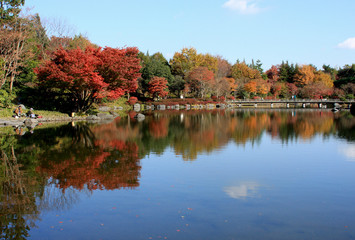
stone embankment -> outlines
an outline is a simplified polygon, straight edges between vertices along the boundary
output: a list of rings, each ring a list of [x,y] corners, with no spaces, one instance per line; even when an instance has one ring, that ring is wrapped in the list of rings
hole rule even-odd
[[[67,122],[77,122],[81,121],[94,122],[106,122],[111,121],[119,115],[113,111],[119,110],[123,110],[123,108],[118,106],[110,107],[104,106],[97,109],[102,112],[95,115],[83,116],[72,116],[74,117],[66,116],[60,116],[36,118],[37,119],[27,117],[15,118],[11,117],[0,119],[0,126],[27,127],[34,127],[40,123]],[[108,113],[102,113],[104,112],[110,112]]]
[[[19,118],[11,118],[1,119],[0,122],[0,126],[12,126],[16,127],[23,126],[35,126],[40,123],[51,122],[62,122],[81,121],[86,120],[86,118],[84,117],[56,117],[40,118],[34,119],[32,118],[23,117]]]

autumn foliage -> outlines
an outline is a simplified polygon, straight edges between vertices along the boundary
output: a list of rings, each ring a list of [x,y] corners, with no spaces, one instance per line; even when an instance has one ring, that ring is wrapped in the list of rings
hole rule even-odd
[[[206,67],[197,67],[193,69],[188,73],[188,81],[189,89],[194,92],[195,92],[197,96],[202,96],[200,97],[204,98],[206,94],[210,91],[215,81],[213,72],[207,69],[209,68]]]
[[[167,80],[163,77],[156,77],[156,76],[152,78],[148,85],[149,85],[149,93],[155,97],[163,97],[167,96],[168,92],[168,84]]]
[[[138,49],[134,48],[118,49],[108,48],[102,49],[89,46],[84,50],[79,48],[75,49],[60,49],[54,52],[54,57],[36,69],[40,86],[48,91],[54,91],[62,93],[68,92],[70,96],[69,98],[74,107],[74,111],[86,111],[95,100],[106,97],[113,99],[120,97],[126,93],[133,92],[137,89],[137,79],[140,75],[139,73],[140,65],[137,57]]]

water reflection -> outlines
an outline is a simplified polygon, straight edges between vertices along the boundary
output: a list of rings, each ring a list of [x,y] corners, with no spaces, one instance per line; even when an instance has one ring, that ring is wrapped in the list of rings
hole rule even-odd
[[[233,186],[225,187],[224,190],[225,193],[232,198],[237,199],[245,199],[249,197],[254,197],[257,195],[257,191],[260,186],[261,185],[255,182],[243,182],[235,186]]]
[[[354,144],[350,145],[351,144],[344,146],[346,147],[341,147],[339,150],[343,155],[347,157],[348,161],[352,161],[355,162],[355,146]]]
[[[328,137],[332,136],[349,141],[348,147],[340,150],[351,161],[355,161],[354,147],[355,135],[355,118],[346,112],[334,113],[327,111],[219,111],[178,111],[150,112],[142,123],[128,117],[118,118],[111,123],[99,124],[70,124],[49,128],[38,128],[34,131],[19,135],[15,135],[12,128],[10,133],[1,135],[0,143],[1,157],[0,173],[1,239],[26,239],[29,230],[35,226],[41,212],[56,209],[68,209],[80,201],[79,192],[89,195],[96,190],[132,189],[140,187],[140,159],[152,153],[163,154],[167,148],[171,149],[185,161],[194,161],[201,154],[209,154],[231,143],[239,146],[248,143],[257,144],[265,133],[275,139],[279,139],[284,144],[300,140],[310,140],[317,136]],[[260,185],[255,182],[243,182],[237,185],[224,188],[225,193],[232,198],[241,199],[257,196]]]

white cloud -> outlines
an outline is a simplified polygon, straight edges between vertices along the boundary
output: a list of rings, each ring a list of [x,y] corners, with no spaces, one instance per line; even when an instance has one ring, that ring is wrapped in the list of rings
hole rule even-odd
[[[242,14],[254,14],[259,13],[262,9],[257,6],[255,2],[255,0],[229,0],[223,4],[223,7],[236,11]]]
[[[237,186],[233,186],[225,187],[224,190],[225,193],[232,198],[239,199],[244,199],[248,197],[252,197],[256,195],[257,191],[260,186],[258,183],[252,182],[242,182],[244,183],[239,183],[241,184]]]
[[[343,42],[339,44],[338,43],[338,47],[342,48],[351,49],[355,49],[355,37],[353,38],[349,38]]]

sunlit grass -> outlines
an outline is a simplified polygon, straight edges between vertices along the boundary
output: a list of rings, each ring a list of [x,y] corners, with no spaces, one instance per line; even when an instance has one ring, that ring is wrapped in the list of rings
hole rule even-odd
[[[120,99],[113,101],[108,102],[101,104],[104,106],[111,107],[109,108],[114,109],[114,107],[119,107],[119,106],[123,108],[122,110],[113,110],[120,115],[125,115],[131,108],[132,107],[126,104],[127,100],[126,98],[120,98]],[[38,110],[34,109],[34,113],[45,118],[61,118],[71,116],[67,113],[64,113],[56,111]],[[15,108],[16,110],[17,105],[12,105],[11,107],[7,108],[0,108],[0,118],[5,119],[9,119],[13,118],[14,112]],[[98,111],[99,106],[95,104],[92,108],[85,113],[76,113],[75,116],[81,116],[94,115],[100,112],[99,109]],[[22,112],[26,113],[29,109],[26,109]]]

